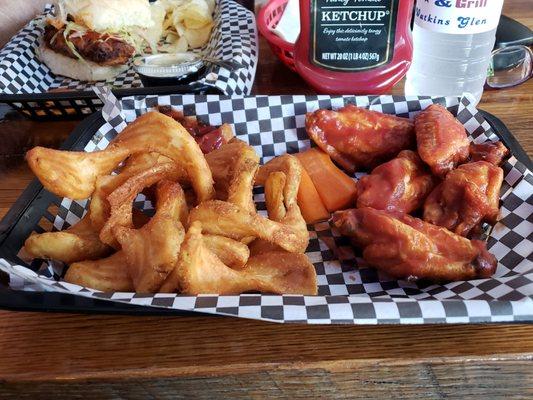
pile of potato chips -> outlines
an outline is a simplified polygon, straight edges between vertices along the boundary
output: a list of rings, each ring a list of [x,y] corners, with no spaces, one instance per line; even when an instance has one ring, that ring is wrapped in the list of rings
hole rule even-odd
[[[163,39],[163,44],[159,45],[158,50],[170,53],[184,52],[190,49],[200,48],[208,42],[213,25],[213,19],[212,15],[215,7],[215,0],[158,0],[151,4],[152,14],[152,18],[154,22],[154,26],[149,33],[150,37],[156,42],[161,38]]]

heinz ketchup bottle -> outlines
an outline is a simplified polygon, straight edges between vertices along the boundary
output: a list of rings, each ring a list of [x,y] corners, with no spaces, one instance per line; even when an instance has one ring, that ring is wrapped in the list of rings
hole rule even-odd
[[[410,21],[412,13],[413,0],[300,0],[300,17],[301,31],[295,46],[295,62],[297,71],[309,85],[319,92],[335,94],[377,94],[386,92],[405,75],[410,65],[413,50],[410,29]]]

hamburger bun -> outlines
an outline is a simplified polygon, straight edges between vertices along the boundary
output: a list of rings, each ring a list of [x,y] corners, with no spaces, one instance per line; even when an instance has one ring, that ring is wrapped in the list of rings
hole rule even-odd
[[[113,78],[127,69],[129,65],[109,66],[104,66],[88,61],[83,61],[65,56],[52,50],[42,43],[38,49],[37,54],[41,61],[45,63],[54,75],[60,75],[77,80],[84,81],[101,81]]]

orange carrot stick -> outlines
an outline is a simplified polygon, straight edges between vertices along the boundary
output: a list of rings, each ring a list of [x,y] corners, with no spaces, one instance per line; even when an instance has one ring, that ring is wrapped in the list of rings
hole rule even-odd
[[[329,219],[330,214],[325,207],[310,177],[304,168],[302,168],[300,185],[297,196],[297,202],[300,208],[302,215],[307,223],[310,224]]]
[[[319,149],[313,148],[301,153],[295,154],[310,177],[323,203],[328,211],[331,212],[343,209],[348,208],[354,205],[356,198],[356,183],[347,175],[335,166],[328,155]]]

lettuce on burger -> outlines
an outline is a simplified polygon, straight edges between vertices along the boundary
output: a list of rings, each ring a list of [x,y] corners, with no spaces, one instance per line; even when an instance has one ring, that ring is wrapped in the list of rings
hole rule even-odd
[[[141,52],[146,41],[147,34],[154,24],[152,18],[150,5],[148,0],[59,0],[56,6],[56,17],[48,19],[44,32],[43,39],[38,51],[39,57],[50,69],[54,74],[66,76],[77,80],[90,81],[106,80],[115,76],[127,69],[129,60],[137,53]]]

